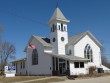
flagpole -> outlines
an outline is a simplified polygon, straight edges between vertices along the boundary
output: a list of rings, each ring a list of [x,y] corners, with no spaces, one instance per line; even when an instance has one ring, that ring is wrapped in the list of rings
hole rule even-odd
[[[28,58],[29,54],[29,49],[35,49],[36,48],[35,45],[33,45],[29,44],[27,48],[27,52],[26,56],[27,54],[27,58],[28,70],[28,77],[30,75],[29,70],[29,56]]]
[[[27,61],[28,71],[28,77],[29,75],[29,65],[28,54],[28,46],[27,48],[27,52],[26,53],[27,57]]]

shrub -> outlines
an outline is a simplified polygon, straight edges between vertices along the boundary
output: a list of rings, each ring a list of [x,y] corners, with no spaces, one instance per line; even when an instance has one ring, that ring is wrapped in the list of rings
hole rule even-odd
[[[90,66],[89,69],[89,74],[90,76],[94,75],[96,68],[95,66]]]

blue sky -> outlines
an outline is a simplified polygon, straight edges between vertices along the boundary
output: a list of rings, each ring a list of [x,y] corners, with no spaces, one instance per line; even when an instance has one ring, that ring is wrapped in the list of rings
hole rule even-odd
[[[4,28],[4,30],[2,36],[2,40],[4,41],[8,41],[16,46],[17,51],[16,56],[17,60],[19,58],[25,57],[26,54],[23,51],[31,35],[47,36],[48,37],[50,36],[49,31],[50,33],[50,29],[47,23],[49,20],[55,9],[57,0],[4,0],[0,1],[0,23]],[[69,36],[71,36],[78,33],[83,32],[88,30],[93,33],[94,36],[103,44],[104,48],[104,54],[110,54],[110,0],[59,0],[59,7],[66,17],[68,19],[71,21],[68,25],[68,30]],[[110,61],[110,55],[106,55],[108,58]]]

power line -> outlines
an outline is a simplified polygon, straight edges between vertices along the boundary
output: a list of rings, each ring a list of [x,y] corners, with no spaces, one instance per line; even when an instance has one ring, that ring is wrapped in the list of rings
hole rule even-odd
[[[48,25],[44,23],[40,22],[30,18],[19,15],[9,11],[6,11],[0,10],[1,13],[9,14],[16,17],[29,21],[42,25],[48,27]]]
[[[42,25],[46,27],[48,27],[48,25],[39,21],[37,21],[33,19],[19,15],[9,11],[6,11],[0,10],[1,13],[4,13],[9,14],[16,17],[29,21]],[[102,40],[103,39],[99,40],[103,43],[103,42],[106,43],[110,44],[110,41]],[[57,0],[56,5],[57,6],[59,6],[59,0]]]

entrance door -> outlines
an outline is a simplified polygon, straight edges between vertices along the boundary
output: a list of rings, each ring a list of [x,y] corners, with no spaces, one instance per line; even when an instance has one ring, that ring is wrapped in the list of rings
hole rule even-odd
[[[65,75],[66,74],[66,70],[65,63],[59,63],[59,69],[60,75]]]

